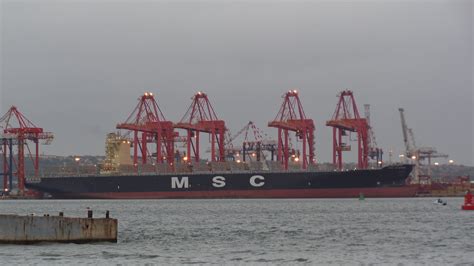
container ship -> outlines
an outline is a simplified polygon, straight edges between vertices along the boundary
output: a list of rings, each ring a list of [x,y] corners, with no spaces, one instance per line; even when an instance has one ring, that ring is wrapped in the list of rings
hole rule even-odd
[[[12,162],[18,161],[17,170],[19,192],[25,189],[45,193],[54,198],[146,199],[147,198],[308,198],[357,197],[362,194],[367,197],[404,197],[415,196],[416,188],[405,184],[413,166],[409,164],[398,164],[383,166],[382,150],[377,148],[366,105],[366,117],[360,117],[352,91],[341,91],[334,115],[325,124],[333,129],[333,161],[330,166],[316,163],[315,142],[315,126],[312,119],[306,118],[297,90],[290,90],[283,95],[283,102],[275,118],[267,126],[277,129],[277,139],[273,140],[250,122],[235,135],[230,135],[224,121],[218,118],[205,92],[198,92],[193,96],[191,104],[179,123],[166,120],[153,94],[148,92],[142,95],[133,111],[125,121],[116,125],[119,132],[109,134],[106,141],[106,158],[91,174],[79,171],[80,158],[77,158],[77,172],[65,174],[56,171],[52,176],[38,177],[38,146],[34,155],[28,157],[34,158],[35,178],[25,178],[24,163],[24,143],[31,140],[37,145],[44,135],[52,140],[52,135],[31,124],[16,129],[11,126],[14,116],[6,114],[3,119],[9,123],[4,128],[4,133],[10,134],[15,141],[7,141],[3,138],[4,188],[8,182],[6,176],[9,172],[11,188]],[[350,141],[356,141],[357,163],[350,167],[343,163],[342,154],[351,150]],[[18,145],[18,157],[13,160],[12,145]],[[246,137],[236,148],[234,144],[238,135]],[[201,155],[203,147],[208,147],[209,156],[205,157]],[[19,120],[30,122],[25,117]],[[201,143],[207,138],[210,143]]]
[[[413,187],[405,185],[405,181],[412,169],[412,165],[388,165],[379,169],[339,171],[311,171],[277,172],[270,171],[254,172],[228,172],[173,174],[124,175],[79,176],[42,178],[39,182],[26,182],[27,188],[48,193],[54,198],[125,199],[201,198],[334,198],[357,197],[362,194],[366,197],[414,197],[417,190]]]

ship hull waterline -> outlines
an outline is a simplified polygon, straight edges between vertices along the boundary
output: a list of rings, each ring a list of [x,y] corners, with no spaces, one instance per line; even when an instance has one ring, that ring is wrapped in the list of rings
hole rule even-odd
[[[280,190],[255,190],[251,191],[245,190],[223,191],[168,192],[115,192],[93,193],[70,194],[66,193],[56,193],[51,196],[57,199],[227,199],[242,199],[289,198],[356,198],[362,195],[369,198],[391,198],[416,197],[417,187],[406,186],[408,187],[378,188],[364,188],[328,189]]]

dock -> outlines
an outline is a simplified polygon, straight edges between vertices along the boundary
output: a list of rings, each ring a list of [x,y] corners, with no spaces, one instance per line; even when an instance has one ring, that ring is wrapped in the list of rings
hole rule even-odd
[[[71,217],[65,217],[61,211],[57,216],[42,215],[44,216],[28,215],[24,215],[0,214],[0,244],[33,244],[43,242],[75,243],[108,242],[117,243],[117,232],[118,220],[109,217],[109,213],[107,210],[105,218],[92,218],[92,211],[89,210],[87,218]]]

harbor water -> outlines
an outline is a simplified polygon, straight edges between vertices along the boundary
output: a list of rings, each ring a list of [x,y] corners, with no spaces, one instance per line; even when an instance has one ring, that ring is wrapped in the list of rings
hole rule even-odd
[[[104,216],[106,210],[119,221],[118,243],[72,244],[0,245],[0,261],[2,265],[35,264],[39,265],[90,264],[96,265],[171,264],[321,264],[325,265],[384,264],[427,264],[432,265],[461,264],[474,265],[474,212],[460,211],[463,198],[448,198],[446,206],[434,204],[434,198],[382,199],[370,199],[360,200],[356,199],[314,199],[214,200],[0,200],[0,214],[56,214],[61,210],[65,216],[85,217],[87,207],[94,209],[94,217]]]

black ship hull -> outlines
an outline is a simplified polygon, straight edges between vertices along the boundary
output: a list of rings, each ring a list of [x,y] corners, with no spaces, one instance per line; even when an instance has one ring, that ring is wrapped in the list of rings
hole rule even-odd
[[[405,181],[412,169],[412,165],[392,165],[381,169],[319,172],[270,172],[266,171],[237,173],[228,172],[218,173],[159,174],[151,175],[113,175],[42,178],[39,182],[27,182],[26,186],[31,189],[50,194],[54,198],[126,199],[167,198],[316,198],[355,197],[362,193],[368,197],[406,197],[415,196],[415,188],[405,185]]]

